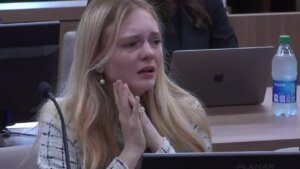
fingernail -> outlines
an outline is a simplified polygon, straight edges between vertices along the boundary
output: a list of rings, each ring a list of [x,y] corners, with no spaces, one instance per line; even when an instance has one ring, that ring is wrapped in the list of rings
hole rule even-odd
[[[132,99],[133,97],[132,93],[131,95],[130,93],[129,98]]]
[[[113,84],[113,85],[117,85],[117,84],[119,80],[116,80]]]

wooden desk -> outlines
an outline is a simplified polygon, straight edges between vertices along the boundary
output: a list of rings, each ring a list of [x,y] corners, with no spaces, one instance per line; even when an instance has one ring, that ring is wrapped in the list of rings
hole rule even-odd
[[[296,116],[286,117],[282,116],[276,118],[272,111],[272,102],[271,98],[272,92],[271,88],[268,88],[266,94],[264,102],[260,105],[239,106],[219,107],[208,108],[207,112],[211,127],[212,135],[212,139],[214,147],[214,151],[249,151],[270,150],[274,150],[289,147],[300,147],[300,108],[299,99],[300,95],[298,91],[297,99],[298,111]]]

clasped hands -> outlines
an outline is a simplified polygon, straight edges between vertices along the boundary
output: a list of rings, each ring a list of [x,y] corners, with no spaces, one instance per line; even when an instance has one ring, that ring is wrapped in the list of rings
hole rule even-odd
[[[120,80],[113,83],[113,88],[115,101],[119,112],[119,119],[124,139],[124,147],[123,151],[127,153],[132,153],[141,155],[147,147],[153,152],[158,151],[162,145],[164,140],[162,136],[158,132],[149,119],[142,106],[141,105],[140,100],[138,96],[134,96],[130,90],[128,85]]]

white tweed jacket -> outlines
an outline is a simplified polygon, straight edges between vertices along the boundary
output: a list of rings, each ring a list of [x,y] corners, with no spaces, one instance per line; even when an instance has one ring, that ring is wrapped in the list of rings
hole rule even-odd
[[[65,152],[63,144],[61,127],[59,117],[56,111],[46,113],[40,122],[40,127],[39,125],[40,131],[39,144],[38,159],[38,164],[41,169],[66,169]],[[78,142],[74,132],[74,129],[72,125],[72,121],[68,120],[70,121],[66,121],[66,127],[68,138],[68,144],[69,152],[71,167],[73,169],[82,169],[83,167],[81,155]],[[125,163],[123,163],[119,158],[115,157],[106,169],[128,169]],[[156,153],[176,153],[173,147],[170,143],[165,137],[163,145]],[[200,137],[203,137],[209,149],[211,149],[210,139],[200,131],[197,126],[193,127],[199,132]],[[51,103],[46,103],[50,106],[55,106]]]

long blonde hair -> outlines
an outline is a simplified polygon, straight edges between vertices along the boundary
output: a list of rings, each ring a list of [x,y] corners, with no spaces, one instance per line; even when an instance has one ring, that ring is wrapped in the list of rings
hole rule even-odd
[[[158,22],[158,19],[152,6],[148,4],[145,0],[92,0],[85,11],[79,24],[76,37],[74,59],[66,86],[62,95],[64,99],[64,109],[67,117],[71,118],[74,126],[79,143],[83,161],[83,167],[93,169],[106,167],[114,157],[118,155],[121,151],[117,144],[115,131],[118,123],[118,115],[111,89],[107,85],[102,86],[99,82],[103,72],[103,67],[110,57],[110,54],[116,44],[121,24],[125,17],[132,11],[137,8],[141,8],[147,10]],[[170,139],[177,151],[207,151],[204,141],[197,134],[190,123],[197,124],[210,136],[208,124],[204,110],[200,111],[194,107],[190,107],[190,103],[194,103],[197,99],[173,83],[166,75],[162,64],[156,83],[153,89],[145,93],[141,96],[149,117],[159,132]]]

